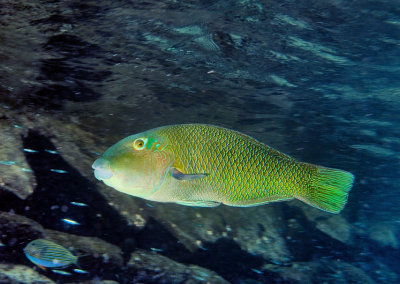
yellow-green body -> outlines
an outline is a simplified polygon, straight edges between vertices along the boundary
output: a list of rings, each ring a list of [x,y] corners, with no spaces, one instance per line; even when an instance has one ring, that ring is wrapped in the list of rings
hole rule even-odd
[[[350,173],[339,170],[326,168],[300,162],[244,134],[221,127],[201,124],[185,124],[161,127],[127,137],[108,149],[102,159],[108,160],[112,174],[111,178],[101,179],[107,184],[123,192],[150,200],[162,202],[172,202],[193,206],[216,206],[221,203],[232,206],[253,206],[275,201],[297,198],[321,209],[336,213],[342,209],[347,199],[347,194],[353,184],[353,177]],[[143,149],[136,149],[132,145],[138,141],[144,141]],[[319,190],[322,186],[324,191]]]
[[[190,201],[209,200],[235,206],[248,205],[255,205],[269,201],[274,201],[293,198],[308,173],[310,174],[310,167],[301,167],[299,163],[285,155],[246,135],[222,128],[199,125],[195,126],[191,125],[177,126],[155,129],[155,134],[164,137],[169,141],[181,141],[181,143],[169,143],[164,150],[172,152],[176,159],[172,166],[184,173],[192,174],[201,173],[206,173],[207,177],[191,180],[178,180],[168,176],[157,192],[151,197],[155,200],[161,201],[168,197],[174,201]]]

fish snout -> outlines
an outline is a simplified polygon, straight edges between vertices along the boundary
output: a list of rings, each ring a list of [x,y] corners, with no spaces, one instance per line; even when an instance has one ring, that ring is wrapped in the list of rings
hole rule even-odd
[[[92,168],[94,169],[94,174],[97,180],[103,180],[111,178],[113,176],[113,172],[109,161],[103,158],[99,158],[92,164]]]

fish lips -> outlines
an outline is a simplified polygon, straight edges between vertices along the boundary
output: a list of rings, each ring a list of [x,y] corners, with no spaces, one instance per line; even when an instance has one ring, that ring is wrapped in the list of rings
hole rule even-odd
[[[92,164],[92,168],[94,169],[94,174],[97,180],[105,180],[110,178],[113,176],[113,172],[109,161],[103,158],[99,158]]]

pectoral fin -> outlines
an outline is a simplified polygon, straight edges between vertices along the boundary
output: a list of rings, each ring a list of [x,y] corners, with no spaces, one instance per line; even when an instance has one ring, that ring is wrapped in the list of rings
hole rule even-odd
[[[185,174],[178,170],[179,169],[173,168],[172,167],[171,172],[172,177],[173,177],[178,180],[192,180],[202,178],[207,176],[207,174],[206,173],[194,174]]]
[[[211,201],[180,201],[175,203],[186,206],[201,207],[215,207],[221,204],[219,202]]]

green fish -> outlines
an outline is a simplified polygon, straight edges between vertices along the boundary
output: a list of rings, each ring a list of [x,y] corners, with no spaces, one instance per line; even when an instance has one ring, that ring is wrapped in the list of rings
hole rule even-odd
[[[338,213],[344,208],[355,177],[350,173],[342,170],[324,167],[298,161],[278,151],[247,135],[221,127],[201,124],[183,124],[160,127],[127,137],[109,148],[102,157],[96,160],[92,166],[96,178],[119,191],[148,200],[163,202],[172,202],[189,206],[212,207],[222,204],[241,207],[262,205],[270,202],[288,200],[295,198],[317,208],[333,213]]]

